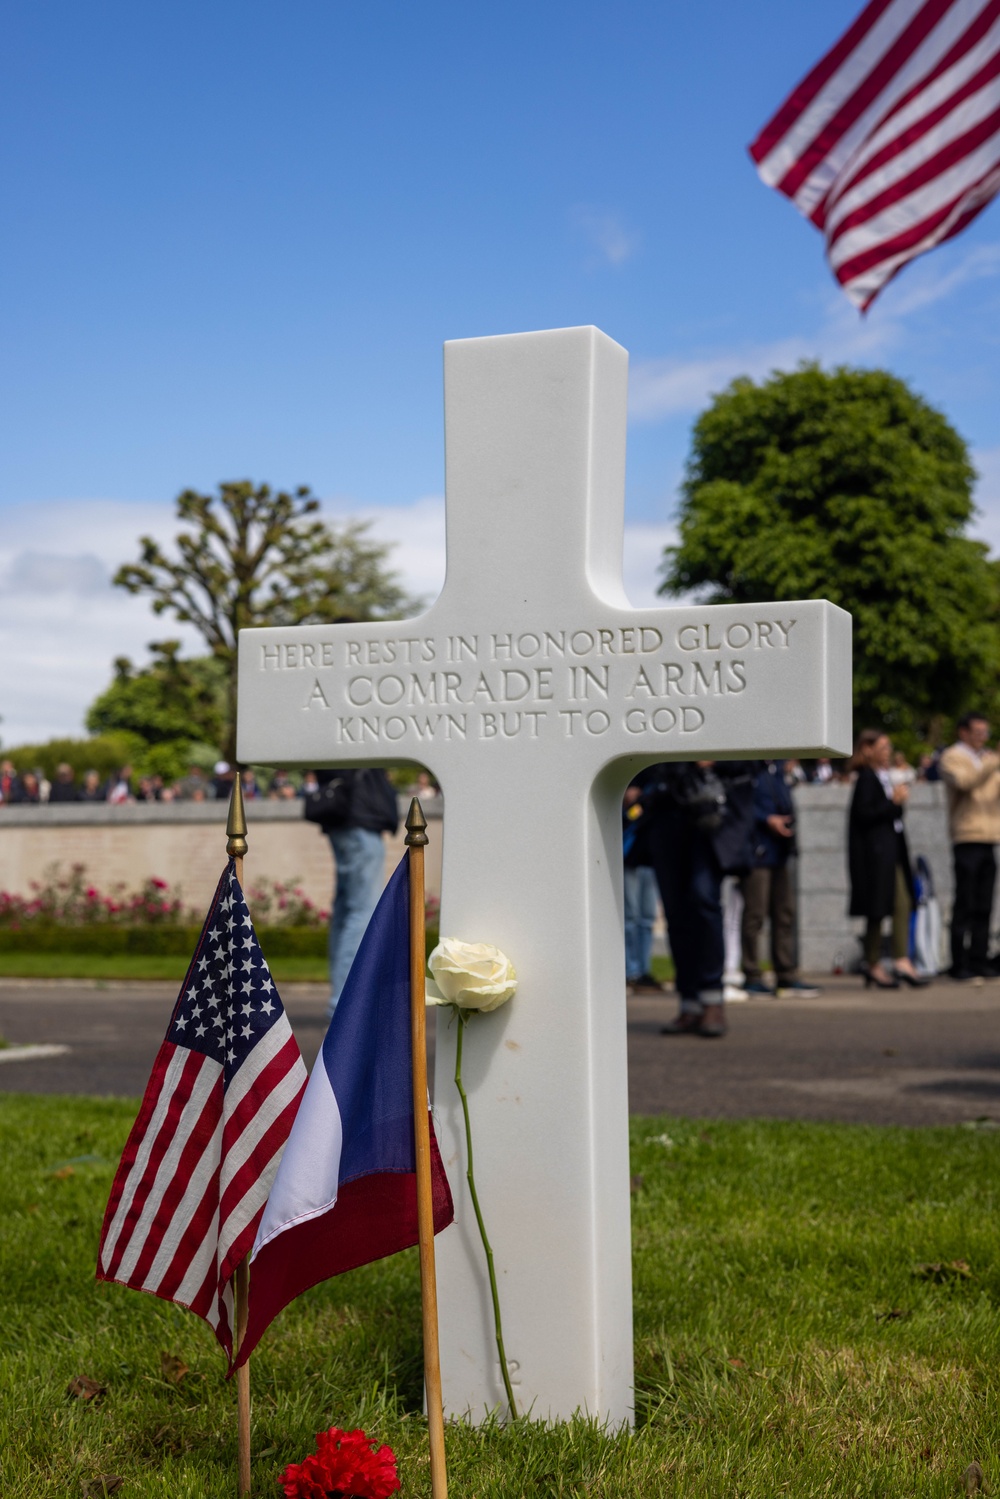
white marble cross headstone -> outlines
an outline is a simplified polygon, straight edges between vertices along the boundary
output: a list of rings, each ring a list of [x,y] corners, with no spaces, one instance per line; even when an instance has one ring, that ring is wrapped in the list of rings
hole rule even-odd
[[[242,631],[240,641],[238,755],[243,762],[316,766],[420,761],[441,781],[446,803],[441,933],[500,946],[519,970],[520,986],[514,1002],[471,1023],[463,1069],[471,1099],[480,1197],[495,1251],[507,1351],[520,1408],[542,1419],[584,1412],[616,1424],[630,1419],[633,1400],[632,1314],[620,807],[623,788],[641,767],[666,759],[845,753],[851,734],[849,615],[825,601],[633,610],[621,584],[628,354],[594,327],[449,342],[445,349],[447,576],[440,598],[420,618],[383,623]],[[450,1413],[479,1415],[504,1404],[483,1255],[467,1195],[460,1116],[453,1082],[455,1026],[445,1010],[438,1023],[435,1110],[458,1219],[437,1241],[445,1404]]]

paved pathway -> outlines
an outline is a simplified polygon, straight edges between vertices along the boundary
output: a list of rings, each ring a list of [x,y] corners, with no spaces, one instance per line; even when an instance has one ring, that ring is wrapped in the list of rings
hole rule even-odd
[[[972,988],[943,981],[923,991],[864,994],[857,979],[826,979],[824,997],[813,1001],[755,1000],[730,1007],[730,1035],[722,1041],[660,1036],[658,1027],[675,1011],[672,999],[641,998],[629,1002],[630,1105],[635,1113],[677,1113],[694,1117],[764,1117],[922,1125],[1000,1117],[1000,982]],[[0,1065],[0,1091],[139,1095],[144,1087],[177,989],[170,984],[90,984],[6,981],[0,981],[0,1034],[9,1041],[66,1044],[67,1054]],[[307,1060],[310,1064],[322,1039],[325,992],[321,986],[287,985],[282,996]]]

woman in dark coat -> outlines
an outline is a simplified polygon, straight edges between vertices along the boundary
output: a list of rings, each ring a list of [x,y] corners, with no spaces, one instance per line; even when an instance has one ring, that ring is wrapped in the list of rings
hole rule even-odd
[[[851,887],[850,915],[866,918],[863,973],[866,988],[873,982],[877,988],[898,988],[900,979],[914,988],[928,982],[917,974],[908,955],[910,920],[914,906],[914,888],[903,822],[903,810],[908,794],[907,785],[893,785],[889,772],[892,748],[890,740],[881,730],[865,729],[859,737],[853,760],[858,772],[849,813],[848,856]],[[892,917],[893,973],[881,961],[881,926],[887,915]]]

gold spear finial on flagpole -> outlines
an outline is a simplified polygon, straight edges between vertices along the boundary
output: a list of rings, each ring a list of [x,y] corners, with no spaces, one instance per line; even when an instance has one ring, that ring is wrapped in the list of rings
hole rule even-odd
[[[432,1499],[447,1499],[447,1481],[438,1326],[426,1052],[426,946],[424,876],[424,848],[428,842],[426,821],[418,799],[412,798],[405,825],[409,865],[411,1022],[413,1103],[425,1385],[429,1435]]]
[[[250,1362],[249,1358],[236,1372],[238,1419],[238,1492],[241,1499],[251,1494],[250,1389]],[[243,888],[243,859],[248,850],[247,827],[240,772],[236,766],[229,805],[226,829],[227,837],[227,854],[234,859],[236,879]],[[238,1353],[246,1331],[248,1312],[249,1258],[245,1256],[236,1268],[234,1282],[236,1323],[234,1353]]]
[[[227,854],[238,861],[237,876],[242,886],[242,860],[248,850],[247,833],[247,826],[240,774],[238,768],[235,772],[229,806],[226,830],[227,836]]]

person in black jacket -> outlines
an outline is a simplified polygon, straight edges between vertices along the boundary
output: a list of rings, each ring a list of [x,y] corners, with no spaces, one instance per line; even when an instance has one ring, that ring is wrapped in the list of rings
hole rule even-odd
[[[52,782],[49,797],[49,803],[75,803],[81,800],[81,791],[75,780],[75,772],[72,766],[66,762],[58,765],[55,776]]]
[[[726,1035],[723,983],[725,953],[720,883],[724,874],[741,872],[749,866],[755,764],[746,761],[714,762],[666,762],[656,767],[645,795],[649,812],[649,856],[655,871],[667,924],[680,1008],[674,1020],[661,1029],[665,1035],[692,1034],[714,1038]]]
[[[382,833],[394,834],[398,826],[397,798],[384,770],[379,768],[318,770],[316,776],[320,791],[337,780],[346,783],[336,809],[319,824],[330,842],[335,864],[336,890],[330,916],[328,945],[331,993],[326,1017],[331,1019],[365,930],[379,898],[384,882],[385,855]]]
[[[750,995],[769,995],[773,992],[763,979],[759,956],[759,939],[765,920],[769,920],[771,953],[775,978],[775,995],[780,998],[816,998],[822,991],[802,981],[797,973],[796,891],[793,858],[796,852],[794,803],[783,760],[760,761],[754,783],[754,820],[752,865],[739,882],[744,904],[741,923],[742,964],[745,987]]]
[[[918,975],[908,955],[910,919],[915,905],[913,881],[902,813],[909,793],[907,784],[894,785],[889,773],[892,747],[888,736],[879,729],[865,729],[858,738],[854,759],[857,775],[849,812],[848,833],[848,858],[851,888],[849,915],[866,917],[863,972],[866,989],[872,982],[877,988],[898,989],[900,978],[914,988],[928,982]],[[885,917],[892,916],[893,973],[888,970],[881,959],[881,930]]]

